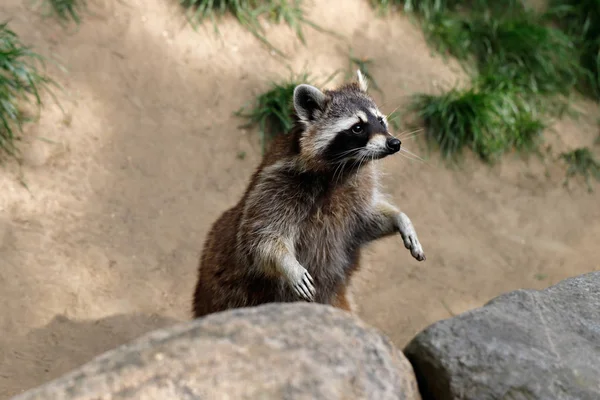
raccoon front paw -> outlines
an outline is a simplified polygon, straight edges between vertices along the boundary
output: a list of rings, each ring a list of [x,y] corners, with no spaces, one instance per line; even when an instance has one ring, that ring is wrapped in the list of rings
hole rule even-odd
[[[416,232],[412,231],[404,234],[401,234],[405,247],[410,250],[411,254],[416,260],[421,261],[427,260],[426,258],[421,245],[417,237]]]
[[[398,216],[397,222],[399,231],[404,243],[405,247],[410,250],[412,256],[419,261],[424,261],[426,258],[423,251],[422,247],[418,239],[416,232],[412,223],[406,214],[400,212]]]
[[[314,286],[314,282],[312,276],[305,269],[302,274],[296,282],[292,282],[292,287],[295,293],[307,301],[312,302],[314,298],[316,291]]]

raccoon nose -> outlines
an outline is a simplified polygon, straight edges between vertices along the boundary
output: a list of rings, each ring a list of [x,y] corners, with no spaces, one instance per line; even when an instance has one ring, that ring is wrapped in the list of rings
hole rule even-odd
[[[399,151],[400,150],[401,142],[399,139],[392,137],[387,140],[386,145],[386,146],[388,150],[391,154]]]

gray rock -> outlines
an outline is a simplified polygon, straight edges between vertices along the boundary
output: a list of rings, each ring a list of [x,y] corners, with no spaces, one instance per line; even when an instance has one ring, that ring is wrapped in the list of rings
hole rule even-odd
[[[412,368],[400,351],[395,348],[387,338],[346,313],[328,306],[303,303],[288,304],[271,304],[258,307],[232,310],[153,332],[104,354],[76,370],[56,380],[18,396],[14,400],[153,399],[167,400],[174,399],[386,399],[420,400]]]
[[[565,280],[543,291],[519,290],[497,297],[481,308],[435,323],[416,336],[406,347],[404,352],[413,365],[423,398],[439,400],[461,399],[484,400],[492,399],[523,400],[537,399],[542,400],[600,400],[600,271]]]

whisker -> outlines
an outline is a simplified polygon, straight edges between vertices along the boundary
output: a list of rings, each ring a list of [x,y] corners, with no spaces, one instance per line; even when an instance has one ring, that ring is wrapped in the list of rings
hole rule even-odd
[[[354,152],[360,151],[362,149],[360,148],[353,148],[348,150],[347,150],[339,154],[341,154],[342,155]]]
[[[421,128],[422,129],[417,129],[413,131],[407,131],[398,133],[400,134],[395,135],[391,133],[389,134],[394,137],[402,140],[406,140],[422,133],[423,129]]]
[[[335,186],[336,182],[336,175],[338,170],[342,164],[343,163],[340,163],[335,167],[333,176],[332,177],[332,182]]]
[[[353,153],[357,153],[362,149],[358,148],[354,148],[356,149],[351,149],[343,152],[337,155],[332,161],[335,162],[339,161],[345,158]]]
[[[344,155],[345,155],[361,151],[363,149],[359,148],[354,148],[349,150],[348,150],[341,153],[339,154]]]
[[[337,185],[338,181],[341,181],[342,176],[344,172],[344,168],[347,162],[348,161],[344,161],[340,163],[339,163],[335,170],[334,169],[334,174],[333,178],[334,186]],[[339,170],[339,174],[338,176],[338,172]]]
[[[340,174],[338,176],[338,182],[341,181],[342,177],[344,173],[344,170],[348,162],[348,160],[346,160],[340,165],[342,166],[340,170]]]
[[[408,160],[412,162],[412,161],[420,163],[424,163],[425,162],[412,156],[407,153],[401,152],[399,153],[400,157]]]
[[[421,134],[423,132],[419,132],[409,136],[401,138],[403,142],[404,141],[413,139]]]
[[[404,152],[410,155],[423,162],[423,163],[427,163],[426,161],[419,156],[410,151],[405,148],[401,148],[401,152]]]
[[[402,139],[403,139],[411,135],[416,135],[420,134],[425,131],[424,130],[423,128],[419,128],[412,131],[408,131],[402,132],[397,136]]]
[[[387,116],[394,114],[401,106],[402,105],[398,105],[394,110],[389,113],[387,113]],[[382,104],[382,107],[386,106],[384,105],[386,104]]]
[[[361,154],[361,156],[358,167],[356,173],[356,178],[358,178],[358,173],[360,172],[360,168],[362,164],[366,159],[366,157],[369,155]]]
[[[421,163],[422,161],[409,155],[406,153],[400,152],[400,157],[404,158],[411,161],[419,162]]]
[[[401,150],[407,153],[424,161],[425,161],[425,160],[421,158],[421,157],[414,153],[404,147],[402,147]]]

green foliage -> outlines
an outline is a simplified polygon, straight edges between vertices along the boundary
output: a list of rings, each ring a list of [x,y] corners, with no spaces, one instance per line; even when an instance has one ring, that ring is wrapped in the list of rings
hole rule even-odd
[[[530,106],[515,89],[489,90],[484,87],[475,87],[463,90],[453,89],[439,96],[420,94],[414,96],[410,108],[425,125],[428,139],[438,145],[443,156],[453,158],[461,153],[464,147],[470,147],[483,161],[492,162],[501,154],[512,149],[521,150],[532,150],[545,126],[537,116],[536,109]]]
[[[397,7],[408,13],[414,13],[424,20],[429,21],[434,20],[441,15],[456,12],[461,12],[465,10],[469,10],[481,12],[484,11],[493,13],[495,15],[501,15],[509,13],[516,13],[522,11],[524,7],[521,0],[505,0],[501,1],[489,0],[370,0],[373,6],[383,11],[387,11],[392,7]]]
[[[533,93],[550,94],[566,94],[577,85],[583,92],[600,99],[600,0],[550,0],[547,11],[541,15],[525,7],[523,0],[494,1],[490,0],[372,0],[373,5],[383,10],[395,6],[418,17],[425,35],[433,47],[440,52],[449,54],[463,61],[473,61],[479,70],[493,68],[507,79],[512,79]]]
[[[421,19],[421,27],[429,44],[437,51],[442,54],[448,54],[453,56],[462,61],[467,60],[471,57],[471,43],[472,39],[470,35],[469,25],[467,20],[454,14],[436,13],[426,18]]]
[[[517,16],[505,19],[495,19],[484,17],[475,18],[469,22],[469,35],[471,39],[471,50],[474,55],[480,70],[486,68],[492,68],[498,74],[533,93],[551,94],[556,93],[566,94],[575,86],[582,72],[578,62],[576,48],[570,38],[558,29],[541,25],[537,17],[533,14],[524,12]]]
[[[462,61],[473,62],[479,72],[492,70],[504,80],[509,80],[533,93],[552,94],[566,94],[575,86],[584,72],[579,63],[577,49],[572,39],[560,30],[543,24],[540,17],[530,11],[523,10],[518,13],[507,13],[507,16],[499,17],[490,12],[476,12],[465,15],[453,13],[437,13],[423,21],[423,27],[430,42],[438,51],[450,54]]]
[[[1,23],[0,28],[0,150],[15,157],[17,150],[15,143],[24,123],[29,120],[22,108],[23,104],[29,102],[33,99],[38,108],[42,105],[41,92],[54,82],[40,72],[40,66],[44,67],[44,58],[27,47],[23,45],[16,34],[8,28],[7,23]]]
[[[235,112],[235,115],[249,120],[243,127],[252,127],[258,125],[261,145],[263,153],[267,143],[277,135],[288,133],[292,128],[294,124],[293,115],[293,92],[295,87],[302,83],[314,84],[307,73],[293,74],[289,78],[279,82],[272,81],[268,90],[262,93],[255,98],[253,107],[248,105]],[[327,80],[319,85],[324,85],[332,79],[338,73],[336,72],[327,78]]]
[[[600,99],[600,0],[550,0],[547,13],[547,17],[553,20],[568,34],[573,38],[579,51],[579,60],[586,73],[581,86],[583,92],[596,97],[596,99]]]
[[[560,153],[560,157],[567,165],[567,170],[564,185],[568,186],[569,179],[577,175],[583,177],[588,187],[589,192],[593,191],[590,180],[593,178],[600,182],[600,162],[597,161],[589,148],[583,147],[567,152]]]
[[[428,19],[435,14],[446,12],[456,7],[460,2],[456,0],[371,0],[373,6],[385,11],[389,10],[389,8],[394,7],[402,8],[406,12],[414,12]]]
[[[453,12],[463,13],[468,11],[473,12],[482,12],[497,16],[513,15],[518,14],[526,9],[522,0],[504,0],[500,1],[494,0],[403,0],[405,12],[416,12],[422,15],[426,18],[435,14]]]
[[[277,135],[289,132],[293,126],[294,122],[292,116],[292,100],[294,88],[299,84],[308,82],[308,75],[305,73],[290,78],[281,82],[271,82],[269,89],[256,97],[254,107],[247,109],[244,107],[237,111],[234,115],[246,118],[250,121],[243,127],[250,127],[258,124],[261,144],[263,152],[268,141]]]
[[[543,273],[536,273],[534,276],[536,280],[542,281],[546,279],[547,279],[548,275]]]
[[[205,20],[210,18],[217,33],[216,18],[220,17],[227,13],[231,14],[256,37],[269,47],[273,51],[280,55],[284,54],[272,45],[265,37],[263,28],[258,18],[265,17],[276,24],[283,21],[294,30],[300,40],[305,43],[302,27],[305,24],[324,32],[330,33],[313,22],[305,18],[300,0],[180,0],[180,4],[187,9],[188,19],[195,28]]]
[[[66,23],[72,21],[79,25],[81,21],[81,15],[87,8],[87,0],[44,0],[36,1],[34,0],[33,3],[41,2],[45,10],[45,15],[53,15],[57,17],[59,21]]]
[[[538,115],[545,112],[563,112],[566,105],[561,102],[559,96],[567,96],[586,73],[579,61],[578,41],[573,39],[573,35],[547,23],[547,18],[526,8],[521,0],[494,1],[490,0],[373,0],[373,5],[386,10],[393,5],[417,17],[430,45],[441,53],[450,55],[460,60],[467,71],[474,73],[473,86],[469,89],[461,90],[455,89],[439,96],[415,95],[410,107],[425,124],[428,138],[438,144],[444,156],[452,157],[460,153],[464,147],[470,147],[482,160],[491,161],[509,149],[532,150],[545,127]],[[594,27],[600,30],[600,20]],[[595,18],[588,15],[588,20]]]

